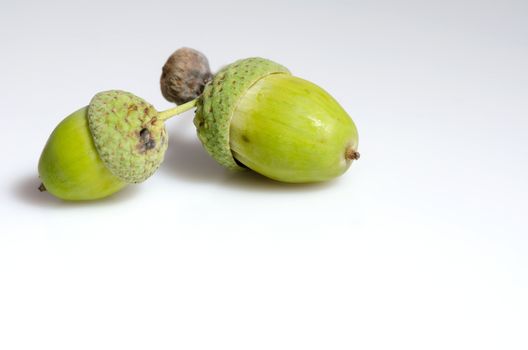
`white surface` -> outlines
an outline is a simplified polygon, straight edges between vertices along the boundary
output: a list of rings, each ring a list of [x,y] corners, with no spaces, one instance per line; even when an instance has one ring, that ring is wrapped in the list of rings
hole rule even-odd
[[[527,1],[314,1],[207,2],[147,1],[98,1],[77,4],[71,1],[3,1],[0,7],[0,83],[2,135],[0,266],[0,349],[333,349],[528,349],[528,275],[526,205],[528,102],[528,5]],[[362,158],[340,180],[317,186],[284,186],[248,173],[235,175],[225,171],[205,154],[194,135],[191,112],[168,123],[171,139],[166,162],[156,175],[140,186],[131,187],[109,200],[86,204],[63,203],[37,191],[37,161],[49,133],[63,117],[87,103],[95,92],[115,88],[130,90],[163,110],[170,106],[159,93],[158,82],[161,66],[170,53],[183,45],[205,51],[214,69],[242,57],[263,56],[285,64],[297,75],[317,83],[336,97],[358,124]]]

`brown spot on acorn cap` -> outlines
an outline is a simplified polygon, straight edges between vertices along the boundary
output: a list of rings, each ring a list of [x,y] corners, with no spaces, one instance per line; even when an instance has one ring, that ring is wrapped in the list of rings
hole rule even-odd
[[[210,69],[208,61],[205,55],[198,51],[193,49],[184,47],[177,50],[171,55],[163,66],[160,81],[161,92],[168,101],[180,104],[190,101],[201,95],[206,84],[211,81],[213,76]]]

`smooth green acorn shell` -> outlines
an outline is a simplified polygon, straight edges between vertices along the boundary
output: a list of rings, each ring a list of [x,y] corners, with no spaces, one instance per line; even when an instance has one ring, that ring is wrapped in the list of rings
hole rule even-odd
[[[262,78],[249,89],[237,105],[231,119],[230,130],[230,143],[232,152],[235,158],[249,168],[267,177],[284,182],[303,183],[325,181],[343,174],[351,164],[352,160],[346,154],[357,150],[358,137],[356,128],[352,120],[339,104],[325,91],[313,83],[291,75],[277,74]]]
[[[88,124],[87,113],[89,107],[84,107],[68,116],[54,129],[45,146],[40,158],[38,168],[40,178],[47,191],[59,198],[67,200],[92,200],[102,198],[110,195],[125,187],[126,183],[111,173],[98,155]]]
[[[356,127],[351,118],[331,95],[313,83],[291,75],[287,69],[271,61],[258,58],[252,58],[239,61],[223,69],[205,89],[197,108],[195,120],[199,138],[207,151],[221,164],[232,169],[241,169],[241,164],[267,177],[284,182],[300,183],[325,181],[343,174],[349,167],[353,159],[357,158],[358,135]]]
[[[138,183],[144,181],[154,173],[163,161],[168,144],[168,137],[163,120],[158,120],[158,113],[152,105],[140,98],[128,92],[116,90],[97,93],[91,101],[88,110],[88,119],[95,145],[101,158],[111,172],[122,180],[129,183]]]
[[[234,62],[219,71],[211,82],[207,84],[198,103],[194,120],[198,136],[207,152],[222,165],[231,169],[242,169],[235,160],[231,152],[229,136],[230,121],[237,103],[251,86],[260,79],[268,75],[280,73],[289,74],[288,70],[281,65],[263,58],[249,58]]]

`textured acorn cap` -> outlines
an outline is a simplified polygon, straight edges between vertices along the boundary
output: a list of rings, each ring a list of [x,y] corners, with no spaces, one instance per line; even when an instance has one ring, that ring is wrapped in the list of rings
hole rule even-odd
[[[154,173],[163,160],[168,143],[168,138],[163,121],[157,119],[158,113],[154,107],[142,99],[128,92],[116,90],[112,90],[96,94],[91,101],[88,108],[88,121],[95,145],[100,157],[111,173],[127,183],[138,183],[144,181]]]
[[[266,59],[256,57],[239,60],[227,66],[217,73],[212,81],[207,84],[197,106],[194,122],[197,129],[198,136],[207,152],[222,165],[231,169],[243,169],[236,161],[231,152],[229,139],[230,131],[229,132],[231,118],[238,102],[249,88],[259,80],[270,74],[290,74],[288,69],[277,63]]]

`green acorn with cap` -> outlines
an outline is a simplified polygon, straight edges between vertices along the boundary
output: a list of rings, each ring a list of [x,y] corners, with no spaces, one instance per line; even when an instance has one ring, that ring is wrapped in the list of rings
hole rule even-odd
[[[182,105],[160,113],[148,102],[128,92],[115,90],[97,93],[88,105],[74,112],[59,123],[50,136],[42,152],[38,166],[39,176],[42,182],[38,190],[49,192],[59,198],[67,200],[91,200],[103,198],[117,192],[129,184],[141,183],[151,176],[162,163],[168,144],[168,136],[163,121],[190,108],[195,104]]]
[[[239,60],[223,68],[210,81],[205,82],[202,95],[195,94],[197,107],[194,121],[198,136],[206,151],[220,164],[230,169],[238,170],[249,169],[275,180],[291,183],[306,183],[330,180],[344,173],[354,160],[359,159],[358,146],[358,133],[354,122],[336,100],[320,87],[306,80],[293,76],[285,66],[259,57]],[[176,69],[175,66],[191,66],[185,56],[181,54],[180,49],[174,53],[164,66],[161,82],[162,94],[170,101],[189,101],[183,98],[183,88],[174,84],[170,85],[168,81],[181,81],[185,79],[176,79],[176,75],[184,75],[185,69]],[[170,76],[169,71],[175,72]],[[200,85],[193,82],[193,86]]]
[[[163,68],[161,84],[163,94],[168,100],[182,104],[160,113],[148,102],[128,92],[117,90],[106,91],[96,94],[87,106],[76,111],[64,119],[51,134],[40,157],[38,168],[41,184],[39,189],[64,200],[91,200],[103,198],[117,192],[129,184],[141,183],[151,176],[162,163],[168,143],[165,121],[196,106],[194,122],[199,138],[207,152],[221,164],[230,169],[250,169],[275,180],[294,183],[303,183],[329,180],[344,173],[353,161],[359,159],[357,131],[353,121],[338,103],[324,90],[312,83],[292,75],[285,67],[264,58],[248,58],[229,65],[212,77],[207,59],[196,50],[184,48],[173,53]]]

